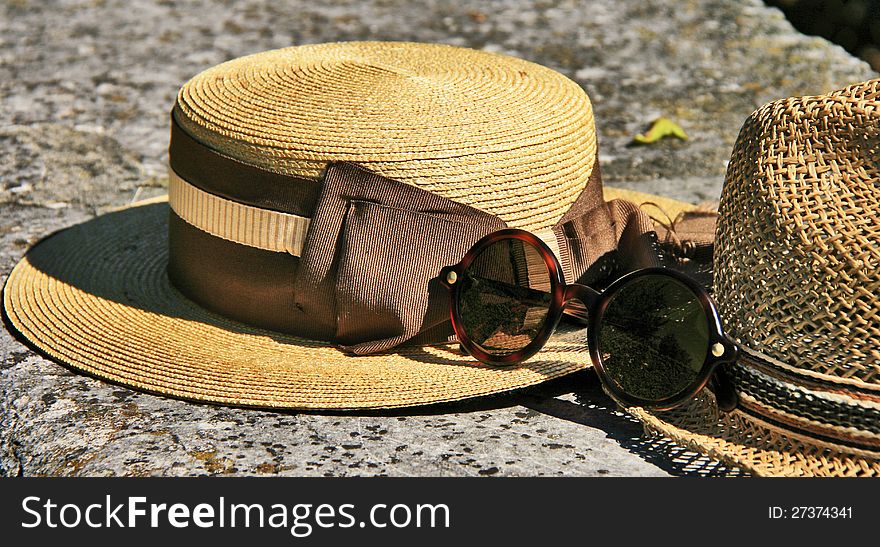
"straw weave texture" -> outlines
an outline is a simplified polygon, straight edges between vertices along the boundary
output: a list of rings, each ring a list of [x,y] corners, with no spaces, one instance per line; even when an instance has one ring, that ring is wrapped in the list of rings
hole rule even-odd
[[[329,161],[352,161],[376,173],[419,187],[499,216],[511,226],[534,230],[551,227],[566,212],[588,182],[596,155],[596,137],[592,108],[586,94],[576,83],[545,67],[511,57],[444,45],[376,42],[353,42],[301,46],[271,51],[233,60],[200,73],[181,88],[178,98],[179,123],[191,136],[223,154],[270,171],[317,179]]]
[[[715,254],[716,292],[719,308],[730,333],[748,347],[820,379],[880,389],[880,157],[880,113],[877,102],[879,79],[823,96],[798,97],[770,103],[754,113],[744,124],[730,163],[721,203]]]
[[[825,476],[880,476],[880,441],[876,421],[877,402],[880,397],[880,146],[880,80],[873,80],[820,96],[795,97],[769,103],[752,114],[743,126],[733,152],[721,198],[715,246],[715,295],[726,330],[743,346],[743,357],[732,369],[743,410],[728,414],[718,413],[711,395],[703,393],[687,408],[659,414],[631,409],[645,424],[647,430],[760,475]]]
[[[812,437],[798,435],[737,411],[728,414],[718,411],[713,396],[704,393],[696,397],[690,406],[655,414],[636,407],[628,410],[644,424],[647,433],[668,438],[684,448],[705,454],[729,465],[747,470],[757,476],[780,476],[803,477],[811,476],[862,477],[880,477],[880,463],[877,453],[857,450],[842,451],[839,445],[820,441]]]

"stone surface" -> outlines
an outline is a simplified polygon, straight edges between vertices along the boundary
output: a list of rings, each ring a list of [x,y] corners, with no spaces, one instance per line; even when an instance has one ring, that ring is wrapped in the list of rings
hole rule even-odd
[[[15,0],[0,5],[0,271],[4,278],[27,247],[44,235],[111,207],[163,192],[169,112],[179,85],[198,71],[236,56],[294,44],[359,39],[438,41],[516,55],[558,69],[582,85],[593,100],[600,137],[600,157],[606,183],[696,201],[717,198],[731,148],[743,119],[761,103],[784,96],[822,92],[875,76],[867,66],[826,41],[797,34],[777,11],[752,0],[597,0],[589,3],[503,0],[468,4],[437,0],[403,3],[389,0],[310,2],[163,2],[92,0],[35,4]],[[34,354],[4,330],[0,334],[0,475],[145,475],[236,474],[351,475],[595,475],[736,474],[667,444],[642,439],[639,425],[615,409],[591,375],[582,374],[516,395],[406,412],[359,415],[289,414],[198,405],[141,394],[73,373]],[[649,147],[629,147],[632,137],[661,114],[678,121],[691,137],[687,142],[665,141]]]

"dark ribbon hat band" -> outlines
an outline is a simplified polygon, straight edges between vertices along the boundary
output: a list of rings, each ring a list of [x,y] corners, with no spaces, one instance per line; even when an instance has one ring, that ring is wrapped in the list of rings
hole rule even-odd
[[[197,142],[179,126],[172,112],[170,159],[172,182],[168,274],[174,286],[193,301],[234,320],[311,339],[332,342],[357,355],[378,352],[405,343],[446,342],[452,335],[445,292],[436,277],[442,267],[457,262],[482,236],[507,226],[503,220],[491,214],[346,163],[330,163],[321,181],[278,174],[239,162]],[[623,200],[604,201],[597,163],[583,192],[546,239],[557,250],[567,280],[594,283],[618,270],[628,270],[660,263],[652,220],[634,204]],[[277,247],[260,243],[274,238],[283,240]]]

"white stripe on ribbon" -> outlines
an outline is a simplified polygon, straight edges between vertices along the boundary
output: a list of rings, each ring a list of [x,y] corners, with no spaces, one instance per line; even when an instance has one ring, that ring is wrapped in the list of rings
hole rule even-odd
[[[220,197],[202,190],[184,180],[169,167],[169,202],[171,207],[178,216],[191,225],[210,234],[236,243],[274,252],[285,252],[294,256],[301,256],[311,218],[254,207]]]
[[[546,244],[551,249],[558,260],[560,256],[560,249],[558,240],[552,228],[545,228],[545,229],[534,231],[533,233]]]

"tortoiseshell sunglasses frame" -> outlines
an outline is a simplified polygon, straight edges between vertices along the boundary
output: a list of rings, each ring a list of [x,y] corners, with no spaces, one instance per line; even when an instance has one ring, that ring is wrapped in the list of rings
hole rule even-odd
[[[575,314],[581,320],[586,319],[588,347],[593,366],[606,392],[624,406],[636,406],[660,410],[671,409],[690,399],[711,382],[721,410],[732,410],[736,405],[736,394],[726,379],[720,372],[719,365],[736,361],[740,352],[734,341],[724,334],[717,308],[709,293],[693,279],[678,271],[659,267],[646,268],[627,273],[613,282],[601,292],[585,285],[565,282],[562,269],[554,253],[540,238],[529,232],[518,229],[504,229],[485,236],[475,244],[458,264],[445,267],[440,271],[440,281],[449,290],[451,319],[454,330],[462,347],[473,357],[486,364],[500,366],[516,364],[528,359],[542,348],[553,333],[567,308],[579,301],[586,307],[586,316]],[[667,276],[681,283],[697,297],[706,317],[709,335],[706,357],[700,371],[688,387],[676,395],[658,400],[643,399],[624,392],[607,372],[599,350],[599,329],[605,312],[616,292],[633,281],[647,275]],[[543,324],[532,341],[520,350],[501,355],[490,354],[473,341],[468,335],[461,317],[461,280],[475,259],[489,246],[506,239],[520,240],[532,246],[539,253],[547,267],[550,280],[551,303]]]

